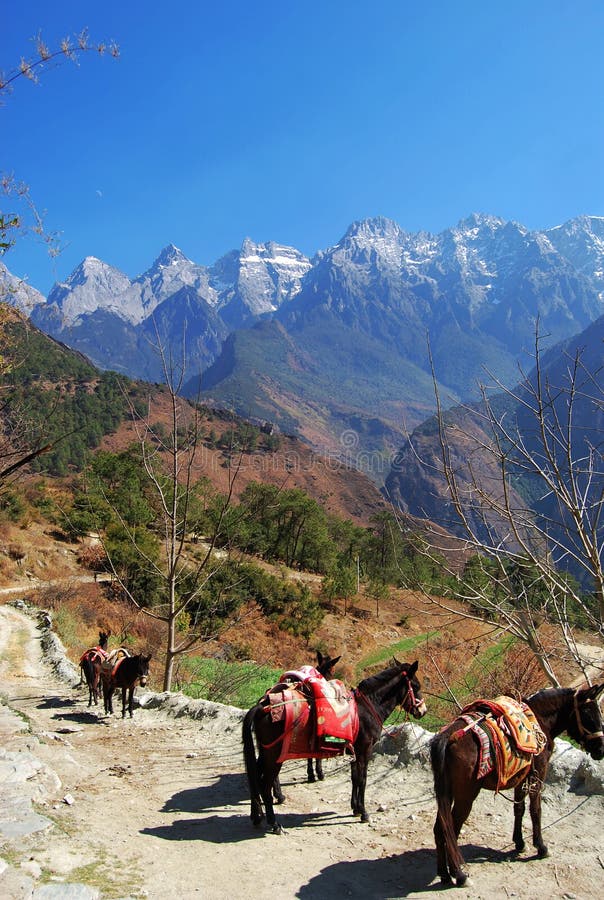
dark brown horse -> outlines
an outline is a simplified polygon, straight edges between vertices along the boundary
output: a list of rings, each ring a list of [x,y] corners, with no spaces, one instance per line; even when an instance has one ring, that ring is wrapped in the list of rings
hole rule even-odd
[[[412,664],[393,661],[393,665],[376,675],[364,680],[352,692],[358,708],[359,730],[354,743],[354,757],[351,763],[352,790],[351,805],[354,815],[360,816],[362,822],[370,821],[364,803],[368,761],[374,745],[381,735],[383,723],[398,705],[418,719],[426,713],[426,707],[422,698],[420,684],[416,677],[417,661]],[[256,827],[264,820],[265,809],[267,823],[274,833],[281,833],[282,829],[275,816],[272,790],[282,765],[279,760],[284,729],[284,722],[273,722],[264,698],[250,709],[244,719],[242,731],[245,763],[251,799],[251,818]],[[258,756],[254,741],[254,734],[258,747]]]
[[[522,821],[525,810],[525,797],[528,792],[533,834],[533,842],[539,859],[549,855],[541,832],[541,794],[554,744],[554,738],[565,731],[595,759],[602,759],[604,755],[604,740],[602,720],[597,698],[604,689],[603,684],[578,690],[572,688],[546,689],[531,696],[525,701],[534,713],[547,739],[544,749],[532,757],[530,768],[521,772],[505,787],[514,787],[514,819],[513,840],[517,854],[525,849],[522,831]],[[438,811],[434,828],[437,857],[437,872],[445,885],[454,879],[459,887],[466,883],[468,875],[463,869],[464,861],[458,845],[459,833],[481,788],[497,790],[499,773],[495,770],[480,778],[476,775],[479,757],[478,742],[469,730],[460,737],[460,730],[465,728],[466,721],[458,718],[432,739],[430,749]]]
[[[86,651],[80,659],[80,664],[82,679],[85,680],[89,690],[89,699],[88,706],[97,705],[98,701],[99,686],[101,667],[102,661],[107,657],[107,649],[110,632],[106,633],[102,631],[99,634],[99,642],[97,646]]]
[[[104,709],[106,714],[113,714],[112,696],[116,688],[122,688],[122,718],[126,717],[126,695],[128,695],[128,709],[130,717],[133,718],[133,697],[137,683],[144,687],[146,685],[149,673],[149,662],[152,655],[146,656],[140,654],[133,656],[125,656],[117,660],[109,658],[110,665],[104,664],[101,670],[101,675],[103,686]]]

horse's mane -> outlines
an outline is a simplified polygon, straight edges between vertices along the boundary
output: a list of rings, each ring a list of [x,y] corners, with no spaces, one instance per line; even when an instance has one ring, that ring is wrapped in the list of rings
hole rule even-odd
[[[403,670],[410,667],[405,664],[395,664],[380,672],[361,681],[357,688],[365,693],[376,690],[389,682],[394,678],[401,675]]]
[[[567,688],[562,687],[558,688],[548,688],[539,690],[525,699],[530,706],[533,702],[537,702],[538,706],[548,710],[553,709],[558,706],[561,700],[573,695],[576,691],[572,688]]]

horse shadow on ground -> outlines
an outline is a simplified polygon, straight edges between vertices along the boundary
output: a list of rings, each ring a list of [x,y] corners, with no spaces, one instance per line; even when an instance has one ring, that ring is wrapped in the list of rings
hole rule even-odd
[[[86,711],[82,711],[80,712],[66,713],[56,714],[52,716],[52,720],[66,721],[81,724],[91,723],[98,724],[108,724],[107,720],[95,713]]]
[[[202,818],[190,819],[179,819],[167,825],[141,829],[140,834],[147,835],[170,841],[193,841],[198,840],[219,844],[237,843],[246,840],[268,837],[265,827],[254,828],[247,814],[239,813],[234,815],[213,815]],[[280,817],[281,824],[286,832],[297,828],[303,830],[304,826],[312,826],[333,824],[333,813],[323,813],[298,815],[292,814]],[[318,820],[328,819],[323,823]]]
[[[38,709],[54,709],[58,711],[51,716],[53,720],[72,722],[80,724],[94,723],[97,724],[104,722],[98,711],[103,707],[94,707],[95,711],[77,709],[79,702],[73,698],[56,697],[43,697],[37,705]]]
[[[337,863],[322,870],[307,883],[300,888],[296,895],[299,900],[322,900],[326,897],[357,897],[366,900],[392,900],[399,897],[407,897],[413,894],[451,890],[451,886],[442,884],[436,878],[436,851],[421,849],[408,851],[381,859],[362,859]],[[511,854],[496,850],[491,850],[471,844],[463,848],[466,862],[509,862]]]
[[[222,808],[226,805],[235,805],[249,796],[249,792],[244,774],[221,774],[212,783],[177,792],[167,800],[161,810],[163,812],[189,812],[194,813],[214,809]]]
[[[325,868],[299,889],[295,896],[301,900],[322,900],[330,895],[367,900],[392,900],[413,895],[451,890],[451,885],[443,885],[436,878],[436,850],[419,849],[407,851],[401,854],[374,860],[360,860],[340,862]],[[511,854],[467,844],[463,849],[465,859],[469,862],[509,862]]]
[[[38,709],[57,709],[74,708],[77,702],[75,699],[55,696],[43,697],[38,705]]]

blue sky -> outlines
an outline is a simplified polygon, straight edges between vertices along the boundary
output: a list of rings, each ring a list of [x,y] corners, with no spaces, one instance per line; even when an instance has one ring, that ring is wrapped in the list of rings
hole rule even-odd
[[[42,72],[37,86],[19,78],[0,108],[0,169],[26,181],[49,229],[61,231],[65,250],[54,262],[34,239],[23,239],[3,259],[9,269],[45,293],[88,255],[96,255],[133,277],[148,267],[170,241],[198,263],[210,264],[248,237],[293,245],[309,255],[338,241],[352,221],[375,215],[391,216],[406,230],[440,231],[474,211],[492,213],[537,228],[550,227],[582,213],[604,215],[604,80],[601,62],[604,37],[604,6],[601,2],[446,0],[367,0],[241,3],[234,0],[161,3],[85,0],[4,0],[0,38],[0,68],[7,73],[34,49],[31,39],[40,32],[50,46],[88,26],[92,40],[113,39],[121,46],[119,61],[85,53],[77,66],[67,62]]]

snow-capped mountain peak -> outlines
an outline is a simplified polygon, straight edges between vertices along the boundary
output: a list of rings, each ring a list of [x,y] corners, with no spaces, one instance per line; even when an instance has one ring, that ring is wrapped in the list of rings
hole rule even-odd
[[[183,263],[188,263],[194,265],[178,247],[171,243],[164,247],[151,268],[171,266],[179,265]]]

